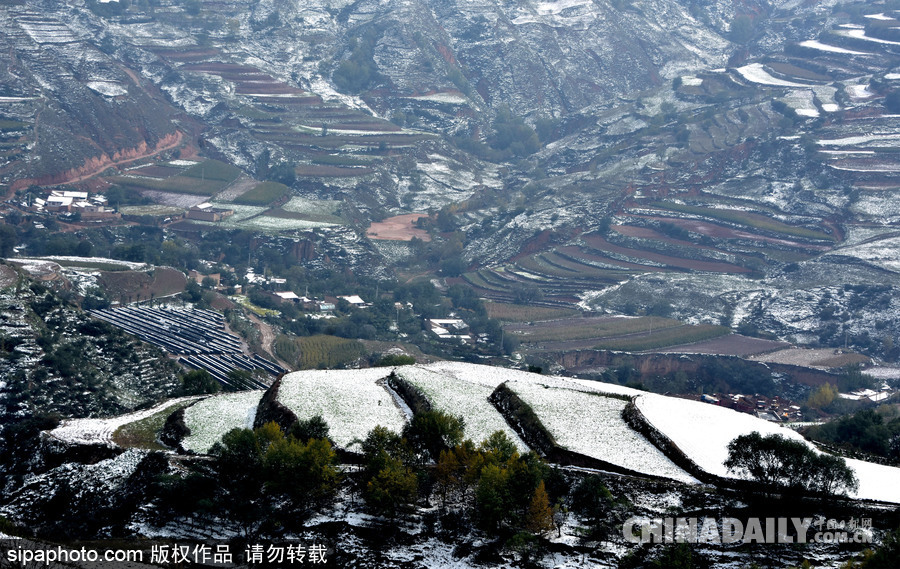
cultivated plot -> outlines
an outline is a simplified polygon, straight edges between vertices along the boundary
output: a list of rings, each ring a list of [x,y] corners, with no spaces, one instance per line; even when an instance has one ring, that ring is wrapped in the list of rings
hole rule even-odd
[[[458,366],[449,361],[425,366],[404,366],[396,369],[396,375],[411,384],[425,395],[434,408],[456,416],[462,416],[465,421],[465,437],[479,443],[497,431],[503,431],[517,446],[521,452],[527,451],[528,447],[511,428],[497,409],[487,400],[499,384],[505,381],[506,372],[517,374],[524,373],[485,366],[469,365]]]
[[[569,388],[548,385],[542,381],[508,381],[507,386],[531,408],[559,445],[574,452],[600,460],[637,472],[689,483],[697,483],[696,479],[675,464],[659,450],[626,423],[622,416],[627,400],[585,390],[578,385]]]
[[[258,404],[264,392],[263,390],[248,391],[224,394],[210,397],[185,409],[184,420],[185,424],[190,430],[190,434],[183,439],[182,445],[185,449],[200,453],[207,453],[214,444],[220,441],[223,435],[235,428],[252,428]]]
[[[319,414],[326,421],[330,429],[330,437],[337,446],[347,449],[355,439],[364,439],[371,429],[380,425],[398,433],[402,430],[406,422],[405,416],[381,381],[391,372],[387,367],[356,370],[330,370],[300,371],[284,376],[278,395],[278,401],[292,411],[300,419],[308,419]]]

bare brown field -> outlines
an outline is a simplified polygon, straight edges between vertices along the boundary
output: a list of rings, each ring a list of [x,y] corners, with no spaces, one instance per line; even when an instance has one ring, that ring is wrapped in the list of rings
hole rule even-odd
[[[584,242],[600,251],[607,251],[631,257],[637,259],[642,259],[672,267],[689,270],[728,273],[748,273],[749,269],[728,263],[688,259],[632,249],[613,244],[598,235],[592,235],[583,237]]]
[[[410,241],[414,237],[421,239],[423,241],[430,241],[430,236],[425,230],[415,227],[415,221],[421,217],[427,217],[426,213],[412,213],[392,217],[379,222],[372,223],[367,232],[367,237],[381,240]]]
[[[372,174],[374,170],[370,168],[362,167],[344,167],[325,165],[298,165],[295,170],[298,176],[327,177],[354,177]]]
[[[774,243],[800,248],[820,250],[829,250],[828,246],[804,244],[789,240],[770,237],[754,233],[734,229],[717,224],[705,221],[659,216],[641,216],[634,216],[669,223],[688,231],[715,238],[728,239],[740,239]]]
[[[565,246],[557,249],[557,251],[573,259],[579,260],[583,260],[584,264],[588,265],[592,262],[597,263],[601,263],[625,269],[637,270],[643,272],[659,272],[667,270],[662,267],[649,266],[605,257],[584,250],[583,248],[575,246]]]
[[[126,302],[145,300],[171,295],[183,291],[187,282],[184,274],[174,269],[165,267],[160,267],[148,273],[137,271],[131,271],[101,272],[98,279],[102,285],[103,289],[107,291],[111,299]]]
[[[790,347],[789,343],[750,337],[737,334],[732,334],[687,345],[679,345],[665,351],[672,353],[687,353],[717,355],[729,355],[745,357]]]

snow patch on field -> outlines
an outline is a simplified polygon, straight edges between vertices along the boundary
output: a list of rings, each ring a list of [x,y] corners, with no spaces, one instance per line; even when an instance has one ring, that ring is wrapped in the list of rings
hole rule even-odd
[[[799,43],[800,46],[831,53],[835,53],[851,55],[871,55],[866,52],[855,51],[840,47],[823,43],[815,40],[809,40]]]
[[[421,391],[436,409],[465,418],[465,437],[479,443],[498,430],[504,432],[516,445],[521,452],[527,451],[528,447],[510,427],[496,408],[487,399],[497,386],[504,382],[494,372],[510,371],[486,366],[469,365],[472,369],[463,370],[455,366],[447,366],[445,362],[441,362],[444,366],[431,365],[423,366],[405,366],[397,368],[396,375],[405,380]],[[448,368],[462,373],[449,372]]]
[[[629,427],[621,415],[629,401],[583,390],[563,388],[558,382],[552,386],[540,381],[510,381],[507,386],[530,406],[558,443],[566,449],[638,472],[688,483],[697,483],[696,479],[675,464],[641,435]]]
[[[225,394],[210,397],[185,409],[184,420],[185,424],[190,430],[191,434],[184,438],[182,445],[185,449],[200,453],[205,453],[229,431],[236,428],[252,428],[257,407],[264,392],[263,389]]]
[[[702,402],[650,394],[637,396],[635,403],[648,422],[665,435],[683,452],[704,471],[724,478],[739,478],[725,469],[724,462],[728,457],[727,446],[737,436],[757,431],[763,436],[776,434],[808,444],[802,436],[791,430],[748,414]]]
[[[765,70],[762,64],[758,63],[754,63],[741,67],[735,69],[742,77],[748,81],[759,84],[773,86],[796,87],[808,87],[809,85],[782,80],[772,76],[769,72]]]
[[[83,445],[100,444],[114,447],[113,435],[118,428],[124,425],[142,420],[182,402],[196,400],[199,396],[193,396],[169,400],[154,407],[135,412],[106,419],[90,418],[65,420],[56,428],[49,432],[50,436],[68,443]]]
[[[900,42],[893,41],[870,37],[866,35],[865,29],[842,29],[835,32],[839,35],[846,37],[863,40],[884,45],[900,45]]]
[[[91,81],[86,83],[86,86],[98,93],[105,96],[114,97],[128,94],[127,93],[127,89],[120,83],[111,81]]]
[[[864,243],[849,247],[844,247],[828,253],[831,255],[848,255],[894,272],[900,272],[900,237],[891,237],[868,243]],[[900,216],[900,207],[897,207],[896,213]],[[893,204],[897,200],[888,200]]]
[[[758,432],[764,436],[775,434],[815,447],[799,434],[789,429],[753,416],[702,402],[649,394],[638,397],[634,402],[647,420],[668,438],[704,471],[724,478],[740,478],[734,474],[728,472],[724,465],[728,455],[727,446],[737,436]],[[890,467],[847,458],[847,463],[855,472],[859,480],[859,490],[850,495],[855,498],[900,503],[900,468]]]
[[[399,433],[406,424],[405,415],[397,406],[388,390],[380,382],[391,372],[387,367],[355,370],[299,371],[284,376],[277,399],[301,419],[308,419],[319,414],[326,421],[330,429],[330,437],[338,447],[348,448],[355,439],[364,439],[371,429],[379,425]]]

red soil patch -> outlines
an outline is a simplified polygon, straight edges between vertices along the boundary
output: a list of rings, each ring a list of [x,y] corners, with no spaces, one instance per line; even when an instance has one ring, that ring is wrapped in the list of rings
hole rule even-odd
[[[417,213],[411,213],[388,218],[380,222],[376,222],[371,224],[367,233],[368,237],[381,240],[410,241],[414,236],[424,241],[430,241],[430,236],[426,231],[415,226],[416,220],[422,217],[427,217],[427,214]]]
[[[593,266],[589,262],[600,263],[614,267],[618,267],[646,272],[661,272],[666,270],[665,268],[638,264],[593,254],[575,246],[566,246],[556,249],[561,253],[566,255],[572,259],[581,260],[589,268],[602,270],[606,270],[605,268]],[[613,267],[608,270],[616,270]]]

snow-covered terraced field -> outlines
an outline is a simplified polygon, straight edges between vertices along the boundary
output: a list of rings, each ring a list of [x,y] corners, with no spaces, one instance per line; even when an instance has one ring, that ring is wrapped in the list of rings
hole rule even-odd
[[[370,430],[379,425],[399,433],[406,423],[405,415],[395,403],[391,394],[379,381],[387,377],[390,372],[389,368],[370,368],[372,369],[350,370],[302,371],[289,374],[284,377],[278,394],[278,401],[292,411],[300,419],[307,419],[320,414],[330,427],[330,437],[338,447],[347,448],[354,439],[364,439]]]
[[[182,402],[189,401],[200,398],[201,395],[168,400],[154,407],[119,416],[103,419],[93,418],[73,419],[65,420],[56,428],[48,433],[53,437],[68,443],[81,445],[98,444],[114,446],[113,435],[118,428],[124,425],[139,421],[172,407]]]
[[[696,479],[674,463],[640,434],[629,427],[621,415],[628,401],[619,398],[609,397],[574,384],[575,389],[565,388],[558,382],[552,386],[542,381],[528,380],[510,381],[507,386],[531,407],[559,445],[569,450],[619,466],[633,471],[689,483],[697,483]]]
[[[185,449],[200,453],[205,453],[229,431],[236,428],[252,428],[257,407],[264,392],[263,390],[253,390],[219,395],[205,399],[185,409],[184,422],[191,432],[181,443]]]
[[[763,435],[777,434],[813,446],[799,434],[789,429],[753,416],[702,402],[650,394],[645,394],[636,398],[635,403],[648,422],[665,435],[695,463],[704,471],[724,478],[738,478],[733,474],[728,472],[724,465],[728,455],[727,444],[738,436],[756,431]],[[856,460],[847,460],[847,464],[854,469],[859,480],[859,488],[852,497],[900,504],[900,469]]]
[[[522,452],[527,451],[528,447],[508,425],[503,417],[487,399],[495,388],[506,380],[529,375],[525,372],[468,364],[460,364],[452,362],[439,362],[424,366],[404,366],[396,369],[396,375],[410,383],[422,392],[435,408],[465,419],[465,437],[479,443],[498,430],[506,433]]]

